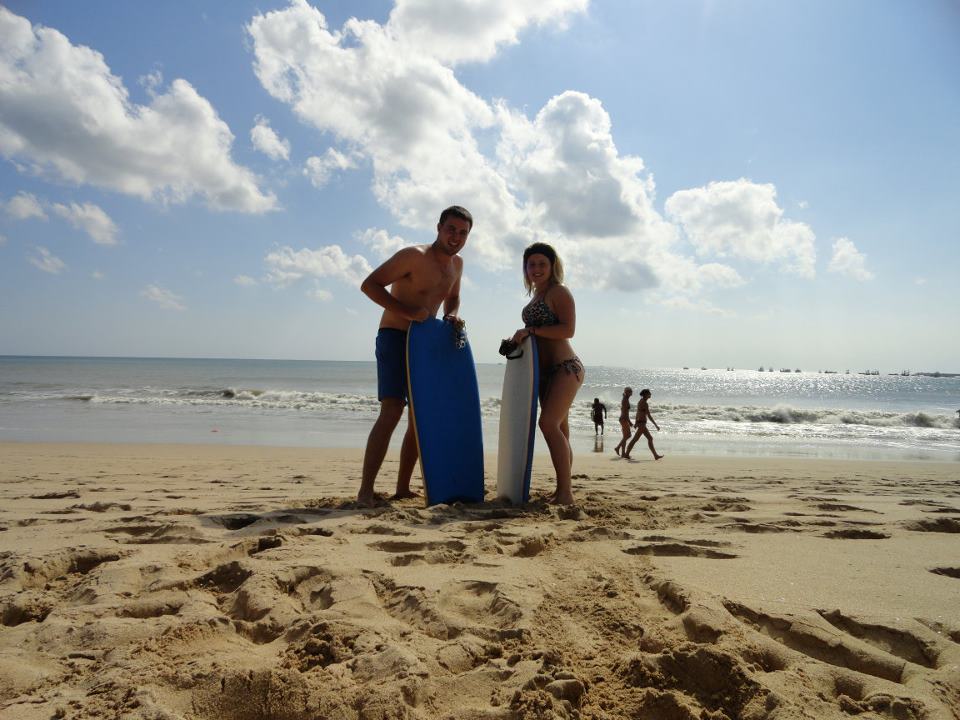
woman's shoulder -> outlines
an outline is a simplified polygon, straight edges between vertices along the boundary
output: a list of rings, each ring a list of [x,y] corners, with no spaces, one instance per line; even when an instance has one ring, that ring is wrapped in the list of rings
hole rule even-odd
[[[560,300],[572,300],[572,294],[568,288],[564,284],[556,283],[548,288],[543,297],[544,300],[550,299],[555,301]]]

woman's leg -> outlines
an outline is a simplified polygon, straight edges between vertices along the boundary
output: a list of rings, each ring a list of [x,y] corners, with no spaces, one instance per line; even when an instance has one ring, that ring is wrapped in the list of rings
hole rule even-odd
[[[547,392],[541,403],[541,414],[539,425],[548,446],[557,477],[557,490],[555,501],[560,504],[570,504],[574,502],[571,485],[572,451],[568,440],[569,432],[567,416],[570,407],[582,383],[583,373],[579,378],[574,374],[561,371],[554,375]]]
[[[615,452],[617,455],[621,455],[621,451],[626,451],[626,444],[631,435],[629,421],[622,421],[621,419],[620,423],[622,435],[622,439],[615,448]]]

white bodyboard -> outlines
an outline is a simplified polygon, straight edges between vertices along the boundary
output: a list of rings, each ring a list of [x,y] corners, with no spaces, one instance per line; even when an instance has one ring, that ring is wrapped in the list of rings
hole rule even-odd
[[[516,506],[529,500],[530,479],[537,418],[539,372],[536,339],[528,336],[521,344],[518,350],[507,358],[500,409],[497,479],[497,497],[507,499]]]

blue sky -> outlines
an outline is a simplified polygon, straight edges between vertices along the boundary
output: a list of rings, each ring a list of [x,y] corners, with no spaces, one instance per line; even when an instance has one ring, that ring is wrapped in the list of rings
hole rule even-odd
[[[960,9],[957,3],[700,1],[648,2],[405,0],[394,2],[5,3],[0,18],[0,354],[370,359],[379,310],[358,292],[359,279],[398,246],[431,241],[441,208],[457,202],[473,210],[477,224],[467,247],[462,309],[478,361],[495,361],[499,339],[515,331],[523,304],[518,254],[532,240],[552,241],[565,259],[578,310],[577,350],[588,365],[754,367],[771,364],[809,369],[960,370],[959,222],[955,208],[960,189]]]

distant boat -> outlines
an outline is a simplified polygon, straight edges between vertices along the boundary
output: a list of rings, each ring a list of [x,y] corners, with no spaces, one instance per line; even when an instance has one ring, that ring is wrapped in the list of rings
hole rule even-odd
[[[838,372],[839,371],[829,370],[824,370],[823,372],[826,374],[837,374]]]
[[[703,370],[707,370],[707,367],[703,366],[699,369]]]
[[[689,370],[689,367],[684,365],[683,370]]]
[[[764,366],[760,366],[758,370],[758,372],[764,372],[765,370]]]
[[[800,373],[801,371],[800,369],[796,369],[795,368],[794,373]]]
[[[788,373],[792,371],[788,368],[781,368],[780,371],[782,373]]]

